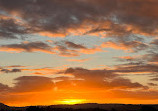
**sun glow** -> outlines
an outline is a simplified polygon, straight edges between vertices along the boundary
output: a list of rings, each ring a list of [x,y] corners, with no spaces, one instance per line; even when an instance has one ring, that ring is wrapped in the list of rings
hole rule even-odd
[[[84,99],[64,99],[56,102],[59,104],[66,104],[71,105],[83,103],[87,100]]]

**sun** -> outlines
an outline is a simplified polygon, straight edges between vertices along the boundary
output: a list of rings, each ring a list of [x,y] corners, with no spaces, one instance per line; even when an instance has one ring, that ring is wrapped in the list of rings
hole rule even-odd
[[[71,105],[84,103],[86,100],[84,99],[64,99],[56,102],[59,104],[66,104]]]

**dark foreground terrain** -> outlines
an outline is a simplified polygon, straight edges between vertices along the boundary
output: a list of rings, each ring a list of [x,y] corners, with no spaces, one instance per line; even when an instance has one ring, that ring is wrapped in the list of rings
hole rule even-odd
[[[158,111],[158,105],[135,105],[127,104],[129,105],[121,104],[101,104],[91,103],[87,103],[89,104],[84,104],[68,105],[59,105],[43,106],[36,106],[20,107],[10,107],[6,105],[2,104],[0,104],[0,111]]]

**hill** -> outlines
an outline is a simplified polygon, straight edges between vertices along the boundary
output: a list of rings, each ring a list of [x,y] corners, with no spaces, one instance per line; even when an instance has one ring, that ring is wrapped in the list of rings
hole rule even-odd
[[[6,109],[10,108],[10,107],[2,103],[0,103],[0,111],[2,109]]]
[[[59,105],[43,106],[35,106],[19,107],[10,107],[1,103],[0,104],[0,111],[158,111],[158,105],[140,105],[124,104],[104,104],[90,103],[84,104],[68,105]]]

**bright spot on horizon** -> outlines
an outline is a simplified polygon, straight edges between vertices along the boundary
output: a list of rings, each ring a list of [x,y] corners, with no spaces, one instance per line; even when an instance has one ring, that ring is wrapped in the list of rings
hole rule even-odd
[[[81,104],[83,103],[87,100],[83,99],[65,99],[57,101],[58,104],[68,104],[68,105]]]

